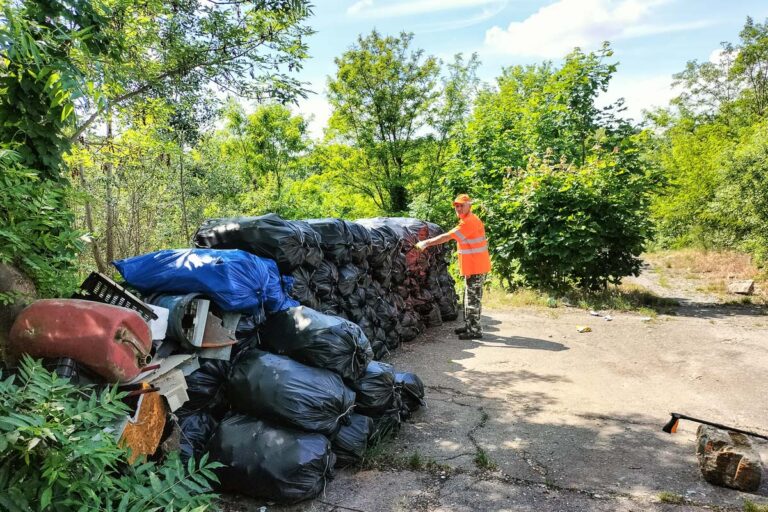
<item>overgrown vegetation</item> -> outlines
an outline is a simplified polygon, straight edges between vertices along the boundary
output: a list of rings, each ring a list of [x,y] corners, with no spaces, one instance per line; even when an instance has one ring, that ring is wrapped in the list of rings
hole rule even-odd
[[[758,504],[748,499],[744,499],[743,512],[768,512],[768,504]]]
[[[130,411],[115,388],[98,390],[78,387],[43,368],[40,362],[26,357],[20,364],[18,375],[0,380],[0,490],[0,506],[10,511],[35,510],[46,511],[113,510],[138,512],[152,509],[198,511],[210,509],[214,498],[210,485],[217,478],[213,472],[219,465],[202,458],[197,465],[192,458],[185,468],[176,454],[161,464],[149,463],[129,464],[126,450],[118,446],[114,428]]]
[[[687,503],[684,497],[678,494],[672,492],[666,491],[661,491],[658,496],[659,501],[663,503],[668,503],[672,504],[681,505]]]
[[[694,246],[708,249],[727,248],[751,253],[761,264],[768,256],[768,220],[765,188],[768,183],[768,42],[768,21],[761,23],[748,17],[736,44],[724,43],[718,57],[710,62],[691,61],[675,79],[684,92],[667,108],[652,112],[648,117],[654,132],[659,134],[647,149],[647,155],[661,168],[664,178],[664,190],[653,199],[653,218],[658,227],[658,243],[663,247],[676,248]]]
[[[588,53],[577,50],[567,56],[561,68],[549,63],[530,66],[517,66],[503,70],[496,89],[487,89],[479,95],[448,179],[452,188],[468,190],[483,203],[496,274],[510,287],[520,284],[559,290],[574,286],[589,289],[599,289],[639,270],[639,257],[651,233],[648,208],[655,181],[654,174],[639,152],[648,136],[616,116],[620,103],[600,109],[595,104],[596,97],[606,89],[616,69],[616,64],[609,62],[612,52],[607,44],[599,51]]]
[[[641,286],[633,284],[622,284],[618,286],[611,285],[601,291],[577,290],[569,290],[559,295],[553,295],[549,293],[529,288],[518,288],[508,291],[498,287],[493,287],[487,291],[483,301],[484,305],[490,308],[504,309],[518,307],[556,308],[570,306],[578,307],[585,310],[608,311],[634,311],[649,316],[654,316],[658,314],[672,314],[679,303],[675,300],[658,296]]]

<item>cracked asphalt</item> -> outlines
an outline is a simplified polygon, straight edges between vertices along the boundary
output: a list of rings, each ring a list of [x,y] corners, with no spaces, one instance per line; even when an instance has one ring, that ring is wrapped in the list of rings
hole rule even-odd
[[[399,371],[415,371],[427,385],[427,407],[405,425],[375,470],[341,470],[318,499],[287,508],[240,498],[227,498],[227,510],[300,512],[457,511],[630,511],[743,510],[744,499],[768,505],[768,474],[756,495],[711,486],[701,478],[695,456],[695,424],[683,421],[674,436],[660,431],[672,411],[768,434],[768,317],[763,309],[688,302],[673,316],[663,315],[649,321],[634,313],[612,313],[612,322],[575,308],[484,311],[485,338],[461,342],[453,333],[456,322],[433,329],[400,349],[391,360]],[[768,443],[754,443],[764,460],[768,462]],[[679,497],[680,504],[660,500],[662,495]],[[589,325],[593,332],[577,333],[578,325]],[[407,464],[418,453],[419,465]]]

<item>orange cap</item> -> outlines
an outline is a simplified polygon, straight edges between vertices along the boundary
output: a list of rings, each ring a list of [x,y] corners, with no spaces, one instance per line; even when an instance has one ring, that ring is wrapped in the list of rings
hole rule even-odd
[[[469,203],[470,205],[472,202],[468,194],[459,194],[455,199],[453,202],[453,205]]]

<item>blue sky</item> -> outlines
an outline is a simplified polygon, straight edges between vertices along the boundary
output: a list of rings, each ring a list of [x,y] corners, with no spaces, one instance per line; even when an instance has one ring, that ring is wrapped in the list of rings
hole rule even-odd
[[[638,119],[643,108],[665,104],[674,94],[670,86],[672,74],[683,69],[688,60],[706,60],[714,57],[721,41],[737,41],[739,31],[748,15],[760,21],[768,19],[768,0],[734,0],[729,2],[709,0],[338,0],[315,0],[314,15],[308,23],[318,32],[308,40],[311,56],[299,75],[317,93],[299,104],[297,111],[315,117],[310,127],[314,136],[320,136],[330,111],[324,94],[326,77],[335,73],[334,59],[351,46],[359,34],[367,34],[374,28],[384,34],[396,34],[401,31],[414,32],[414,46],[448,61],[456,53],[478,53],[482,63],[479,73],[481,80],[492,83],[504,66],[553,60],[557,62],[576,45],[588,50],[598,47],[604,39],[611,41],[619,67],[610,90],[602,101],[607,102],[623,96],[626,100],[629,115]]]

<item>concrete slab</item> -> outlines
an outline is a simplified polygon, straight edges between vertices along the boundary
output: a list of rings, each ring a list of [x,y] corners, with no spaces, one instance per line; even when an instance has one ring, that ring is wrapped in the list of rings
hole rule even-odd
[[[611,323],[578,309],[490,311],[483,317],[487,335],[481,340],[458,341],[451,322],[432,330],[396,352],[391,361],[398,370],[416,372],[426,384],[428,408],[418,412],[387,451],[392,460],[402,461],[380,471],[342,472],[319,500],[286,508],[268,506],[268,511],[372,511],[419,510],[430,511],[585,510],[589,511],[670,510],[698,510],[709,507],[741,511],[745,500],[768,504],[768,474],[756,495],[710,486],[701,478],[695,456],[695,423],[682,421],[677,435],[660,431],[673,411],[764,433],[768,432],[768,349],[768,319],[761,310],[730,308],[708,304],[697,307],[689,305],[677,314],[644,321],[639,314],[613,313]],[[413,456],[435,465],[411,470],[401,462]],[[764,461],[768,461],[768,443],[755,443]],[[576,325],[589,325],[593,332],[577,333]],[[663,503],[660,499],[682,500],[682,504]]]

